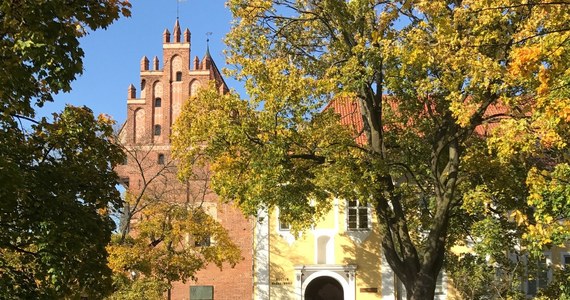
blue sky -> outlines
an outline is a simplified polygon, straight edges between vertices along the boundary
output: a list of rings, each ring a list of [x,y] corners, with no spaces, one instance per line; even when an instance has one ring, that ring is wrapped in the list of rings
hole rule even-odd
[[[120,125],[126,119],[126,102],[128,85],[132,83],[138,88],[139,80],[140,60],[144,54],[151,60],[153,56],[158,56],[162,66],[162,33],[167,27],[171,32],[176,19],[177,0],[132,0],[132,17],[118,20],[105,30],[93,32],[81,39],[81,46],[85,52],[83,74],[73,82],[71,93],[54,95],[55,103],[49,103],[37,112],[39,117],[59,111],[67,104],[89,106],[95,114],[104,113],[111,115]],[[225,66],[223,38],[229,30],[231,23],[231,13],[225,6],[225,0],[187,0],[179,2],[179,18],[182,29],[189,28],[192,35],[191,57],[197,55],[202,58],[206,50],[206,33],[211,32],[210,41],[210,52],[219,69]],[[242,85],[226,77],[227,85],[239,91]]]

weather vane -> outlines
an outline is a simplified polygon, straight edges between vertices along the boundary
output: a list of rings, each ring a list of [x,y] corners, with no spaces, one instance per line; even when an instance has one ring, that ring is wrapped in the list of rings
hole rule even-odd
[[[206,34],[207,40],[206,38],[207,45],[209,45],[209,41],[210,39],[209,38],[212,34],[212,32],[207,32]]]
[[[181,2],[185,2],[188,0],[176,0],[177,5],[176,18],[178,21],[179,17],[179,3]]]

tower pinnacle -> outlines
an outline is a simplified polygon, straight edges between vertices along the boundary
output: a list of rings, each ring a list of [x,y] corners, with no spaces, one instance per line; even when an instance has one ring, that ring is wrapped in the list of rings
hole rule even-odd
[[[179,21],[177,17],[173,31],[174,39],[173,43],[180,43],[181,32],[180,27]]]
[[[163,34],[163,43],[170,43],[170,31],[169,33],[168,29],[165,29],[164,33]]]
[[[191,35],[191,34],[188,28],[186,28],[184,32],[184,43],[190,43]]]

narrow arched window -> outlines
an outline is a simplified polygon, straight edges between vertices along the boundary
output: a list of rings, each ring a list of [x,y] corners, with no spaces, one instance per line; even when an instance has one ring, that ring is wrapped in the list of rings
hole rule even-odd
[[[182,81],[182,72],[178,71],[177,73],[176,71],[176,81]]]
[[[143,79],[141,81],[141,98],[145,99],[146,89],[146,81],[147,80]]]
[[[154,106],[157,107],[161,107],[161,99],[162,98],[158,97],[156,99],[155,97]]]
[[[154,125],[154,135],[157,136],[161,135],[161,126],[159,125]]]
[[[159,154],[158,155],[157,163],[161,165],[164,165],[165,163],[165,155],[161,153]]]

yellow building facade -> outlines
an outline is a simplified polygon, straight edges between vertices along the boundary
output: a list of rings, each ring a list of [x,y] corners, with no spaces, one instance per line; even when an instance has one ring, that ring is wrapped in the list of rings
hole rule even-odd
[[[278,207],[269,213],[260,212],[255,226],[254,243],[254,300],[272,299],[285,300],[371,300],[378,299],[389,300],[406,299],[404,290],[385,260],[381,252],[381,242],[375,215],[370,206],[361,206],[355,201],[346,201],[333,198],[333,208],[313,226],[298,236],[294,236],[287,224],[280,223]],[[537,268],[522,275],[520,289],[526,296],[531,298],[541,289],[546,287],[553,279],[553,274],[557,269],[570,267],[570,244],[565,247],[555,247],[545,251],[543,260]],[[460,299],[453,286],[443,271],[437,283],[435,300]],[[453,249],[458,255],[470,249]]]
[[[279,221],[279,208],[275,209],[270,213],[260,212],[255,230],[254,257],[254,299],[321,300],[354,299],[363,300],[386,299],[405,299],[405,292],[396,284],[394,275],[381,253],[380,236],[372,208],[366,205],[361,205],[356,201],[347,201],[333,198],[333,208],[312,227],[296,237],[289,230],[288,225]],[[438,294],[436,299],[447,299],[442,285],[437,287],[443,290]],[[441,284],[445,284],[443,277]]]
[[[550,282],[554,279],[554,274],[557,270],[569,268],[570,266],[570,243],[566,243],[565,245],[556,246],[544,252],[543,253],[543,257],[538,261],[532,263],[538,264],[532,268],[526,268],[526,280],[522,281],[521,288],[528,298],[536,295],[540,289],[546,288]]]

